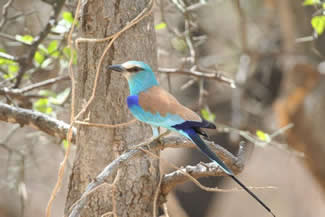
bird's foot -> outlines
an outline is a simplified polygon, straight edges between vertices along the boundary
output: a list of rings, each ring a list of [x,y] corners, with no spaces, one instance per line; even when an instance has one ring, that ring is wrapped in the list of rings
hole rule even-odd
[[[142,147],[147,146],[148,150],[149,148],[149,144],[155,141],[159,140],[163,137],[169,134],[170,132],[168,129],[167,131],[157,136],[153,135],[152,137],[141,143],[130,148],[132,149],[136,149]]]
[[[207,169],[207,171],[209,171],[210,167],[204,162],[203,162],[198,163]]]

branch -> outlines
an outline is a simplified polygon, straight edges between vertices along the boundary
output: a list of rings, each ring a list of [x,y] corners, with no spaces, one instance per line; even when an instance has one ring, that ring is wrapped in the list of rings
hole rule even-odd
[[[23,41],[18,40],[13,36],[0,32],[0,37],[11,41],[17,42],[23,45],[27,46],[31,46],[32,45]]]
[[[5,3],[2,9],[2,17],[3,17],[1,21],[0,22],[0,32],[6,23],[7,21],[7,16],[9,7],[12,5],[13,1],[14,0],[8,0],[7,3]]]
[[[2,52],[0,52],[0,57],[8,60],[14,61],[18,61],[18,58],[14,56],[12,56],[6,53]],[[0,31],[0,36],[1,38],[1,34],[2,34]]]
[[[200,71],[193,69],[185,69],[167,68],[158,68],[158,72],[162,73],[171,74],[180,74],[187,75],[199,78],[210,79],[217,80],[225,83],[229,85],[230,87],[235,88],[236,88],[236,85],[234,80],[228,78],[221,73],[219,72],[214,72],[214,73],[201,70]]]
[[[209,163],[203,163],[205,164],[200,163],[194,166],[189,165],[184,168],[172,172],[164,175],[161,186],[161,194],[166,195],[177,185],[189,181],[189,177],[185,173],[189,174],[196,179],[201,177],[214,176],[222,176],[227,175],[220,168],[218,165],[213,162]],[[237,156],[232,155],[232,154],[220,146],[216,145],[212,142],[205,141],[213,150],[230,168],[235,174],[239,173],[244,169],[245,161],[247,158],[248,153],[250,153],[253,147],[252,145],[247,145],[241,142]]]
[[[88,195],[94,191],[97,187],[104,183],[107,179],[115,174],[119,168],[122,168],[124,163],[131,160],[143,151],[139,149],[131,149],[131,150],[121,155],[104,168],[100,174],[90,183],[89,183],[81,197],[71,208],[72,210],[69,217],[79,217],[81,212],[83,208],[86,204],[88,200]],[[155,150],[156,149],[162,149],[170,147],[194,147],[193,143],[183,137],[175,136],[169,136],[154,140],[148,143],[141,144],[136,146],[137,147],[141,146],[141,149]],[[236,157],[222,147],[217,145],[212,142],[206,141],[208,145],[213,145],[215,151],[216,149],[216,154],[236,173],[240,172],[244,166],[243,162],[243,158],[248,149],[245,149],[242,145],[239,152],[240,156]],[[161,189],[163,193],[168,193],[172,188],[178,184],[182,183],[189,180],[189,178],[183,174],[179,174],[179,170],[174,172],[166,175],[163,180]],[[193,177],[214,176],[224,175],[224,173],[213,163],[212,163],[206,165],[213,167],[209,168],[203,169],[198,166],[188,166],[184,169],[186,173],[188,170]]]
[[[22,101],[29,100],[29,98],[42,98],[43,96],[36,94],[32,94],[24,95],[21,89],[10,89],[6,87],[2,88],[0,88],[0,95],[6,95],[12,98]]]
[[[39,112],[26,109],[19,108],[5,104],[0,102],[0,120],[11,123],[17,123],[22,126],[26,125],[29,126],[53,136],[57,137],[61,139],[65,139],[68,131],[70,127],[70,125],[64,122]],[[75,141],[76,130],[74,129],[74,133],[72,138],[72,142],[76,142]]]
[[[68,80],[71,78],[68,76],[59,76],[54,78],[53,78],[36,83],[20,89],[20,91],[22,94],[42,87],[42,88],[47,86],[52,85],[59,81]]]
[[[31,47],[30,51],[27,56],[21,57],[19,62],[20,66],[14,87],[15,89],[19,86],[25,72],[31,67],[33,58],[34,58],[35,52],[37,51],[38,47],[47,36],[50,32],[52,28],[56,25],[57,21],[57,19],[63,6],[64,6],[65,0],[59,0],[55,2],[53,2],[52,6],[53,10],[53,14],[49,19],[46,25],[43,30],[39,33],[39,35],[35,37],[35,39],[31,45]]]

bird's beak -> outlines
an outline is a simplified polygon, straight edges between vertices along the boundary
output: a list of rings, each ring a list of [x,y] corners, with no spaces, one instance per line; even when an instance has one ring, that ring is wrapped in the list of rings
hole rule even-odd
[[[126,71],[124,67],[121,66],[123,65],[117,64],[113,64],[115,65],[111,65],[107,67],[107,69],[119,72],[125,72]]]

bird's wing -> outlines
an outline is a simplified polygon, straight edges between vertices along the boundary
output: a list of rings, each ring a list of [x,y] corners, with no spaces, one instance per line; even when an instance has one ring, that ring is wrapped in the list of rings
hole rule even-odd
[[[177,115],[185,121],[189,121],[202,122],[202,119],[196,113],[179,103],[176,98],[163,89],[157,86],[154,86],[142,92],[138,95],[139,104],[144,111],[149,112],[153,114],[158,114],[163,117],[168,117],[168,115]]]

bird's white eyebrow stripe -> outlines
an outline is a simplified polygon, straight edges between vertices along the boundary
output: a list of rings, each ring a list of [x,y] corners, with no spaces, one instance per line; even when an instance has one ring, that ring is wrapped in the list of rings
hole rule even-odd
[[[124,69],[129,69],[134,67],[138,67],[141,68],[141,66],[140,65],[127,62],[126,62],[122,64],[122,67],[126,68]]]

